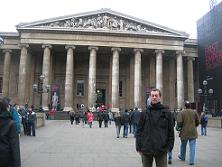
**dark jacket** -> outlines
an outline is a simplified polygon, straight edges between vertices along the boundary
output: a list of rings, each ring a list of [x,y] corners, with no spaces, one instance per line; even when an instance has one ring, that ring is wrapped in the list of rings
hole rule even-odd
[[[7,111],[1,111],[0,114],[0,166],[3,167],[19,167],[21,166],[20,151],[19,140],[19,136],[16,130],[16,126],[15,122],[11,119],[10,113]]]
[[[104,112],[98,112],[98,121],[103,121],[104,118],[103,113]]]
[[[128,111],[126,112],[124,112],[121,116],[121,121],[122,125],[127,124],[129,124],[130,119],[130,115]]]
[[[28,123],[35,123],[36,119],[36,113],[32,111],[33,112],[29,112],[28,115]]]
[[[141,114],[140,121],[138,126],[138,130],[136,140],[136,149],[137,151],[141,151],[143,154],[160,155],[167,153],[168,150],[172,150],[173,149],[174,141],[174,129],[172,115],[171,113],[166,107],[159,103],[157,103],[157,104],[149,106],[145,112],[144,110]]]
[[[134,124],[138,125],[139,123],[141,113],[137,110],[133,111],[133,112],[131,116],[131,123]]]
[[[103,114],[103,118],[105,122],[108,122],[109,120],[109,115],[107,111],[106,110]]]
[[[201,114],[200,123],[202,127],[207,127],[208,122],[208,118],[204,113],[202,116]]]
[[[120,115],[118,116],[114,116],[114,121],[116,126],[121,126],[121,119]]]

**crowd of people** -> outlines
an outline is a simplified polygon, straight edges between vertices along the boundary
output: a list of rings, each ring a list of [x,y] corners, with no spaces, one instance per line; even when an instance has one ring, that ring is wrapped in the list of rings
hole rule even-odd
[[[201,135],[206,135],[207,131],[206,129],[208,120],[207,116],[203,112],[200,117],[197,112],[191,108],[191,104],[189,101],[185,101],[184,108],[177,112],[170,112],[169,107],[165,105],[161,104],[161,92],[157,89],[152,89],[149,99],[149,104],[147,104],[147,108],[143,111],[137,108],[131,109],[126,109],[123,111],[120,109],[112,113],[109,109],[107,109],[102,105],[98,107],[92,113],[92,110],[86,110],[86,113],[83,106],[76,113],[72,113],[73,117],[72,119],[70,115],[71,125],[75,118],[78,125],[81,119],[84,125],[88,123],[90,128],[92,127],[92,123],[95,115],[99,125],[99,128],[101,128],[104,122],[104,127],[108,127],[108,122],[113,120],[115,122],[116,132],[116,137],[120,139],[121,128],[122,130],[122,138],[128,138],[129,133],[132,133],[136,140],[136,148],[137,152],[141,155],[143,167],[152,167],[154,159],[157,167],[165,167],[169,164],[172,164],[172,152],[174,145],[174,138],[175,140],[174,132],[175,126],[178,131],[181,142],[178,158],[184,162],[186,158],[186,147],[188,142],[190,149],[189,161],[189,165],[195,165],[195,156],[197,133],[197,128],[200,123],[201,125]]]
[[[83,127],[87,124],[91,129],[94,121],[98,121],[99,128],[103,127],[108,128],[109,124],[113,121],[115,122],[116,132],[116,138],[120,138],[120,133],[122,128],[122,137],[127,139],[130,132],[133,135],[136,141],[136,150],[141,156],[143,167],[152,167],[154,159],[156,163],[156,167],[167,167],[167,164],[172,164],[172,152],[174,145],[174,127],[178,131],[181,142],[178,158],[182,161],[185,161],[186,157],[186,151],[187,143],[189,143],[190,150],[189,159],[189,165],[194,165],[195,163],[196,140],[198,136],[197,127],[201,123],[201,135],[206,136],[207,134],[207,127],[208,119],[207,115],[203,112],[200,117],[195,110],[191,109],[191,103],[187,100],[184,105],[186,107],[176,114],[169,111],[169,107],[165,105],[161,104],[161,92],[157,89],[152,89],[150,93],[149,103],[144,111],[136,107],[133,109],[126,109],[123,111],[120,109],[111,113],[111,109],[101,105],[96,108],[88,109],[82,104],[82,105],[78,107],[77,111],[70,111],[69,114],[71,126],[75,123],[77,125],[81,124]],[[21,166],[19,142],[19,138],[21,131],[21,124],[22,126],[24,135],[32,136],[36,135],[35,129],[36,123],[36,114],[33,110],[33,106],[28,107],[27,103],[25,106],[11,105],[9,98],[0,96],[0,166],[10,166],[17,167]]]
[[[10,100],[8,97],[4,97],[0,96],[0,166],[3,167],[20,167],[21,165],[20,148],[19,137],[22,131],[23,130],[24,135],[30,136],[34,136],[36,135],[35,131],[36,121],[36,114],[33,110],[33,106],[28,107],[28,104],[25,104],[25,106],[20,106],[16,104],[12,105]],[[23,127],[23,128],[21,131],[21,127]]]
[[[103,127],[102,126],[102,123],[104,123],[104,127],[108,128],[108,124],[111,124],[111,121],[113,121],[113,114],[112,112],[107,110],[104,105],[102,105],[96,109],[95,108],[90,110],[85,108],[83,104],[79,107],[78,107],[76,112],[72,111],[69,112],[70,122],[72,126],[75,120],[75,124],[78,125],[81,123],[82,126],[84,127],[85,124],[88,124],[91,129],[94,119],[95,121],[94,117],[96,117],[96,119],[99,123],[99,128]]]

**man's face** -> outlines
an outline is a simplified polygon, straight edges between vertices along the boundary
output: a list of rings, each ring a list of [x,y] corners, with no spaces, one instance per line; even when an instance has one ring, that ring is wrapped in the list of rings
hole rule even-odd
[[[161,98],[161,97],[158,91],[151,91],[150,98],[151,98],[151,102],[152,104],[156,104],[156,103],[160,102]]]

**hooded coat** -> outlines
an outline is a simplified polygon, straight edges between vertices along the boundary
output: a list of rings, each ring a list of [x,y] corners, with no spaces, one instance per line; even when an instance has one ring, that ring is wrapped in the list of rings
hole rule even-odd
[[[19,136],[16,129],[16,125],[14,121],[12,119],[10,114],[7,110],[5,111],[0,111],[0,167],[20,167],[21,165],[20,153]]]

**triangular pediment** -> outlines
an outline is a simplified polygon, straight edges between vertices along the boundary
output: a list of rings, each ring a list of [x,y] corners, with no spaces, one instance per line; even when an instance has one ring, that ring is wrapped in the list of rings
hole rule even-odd
[[[25,23],[17,25],[17,30],[24,29],[36,29],[51,30],[74,31],[81,31],[100,32],[132,34],[139,34],[150,35],[154,34],[159,35],[164,35],[180,37],[189,37],[186,33],[178,31],[146,21],[130,16],[117,12],[115,12],[109,9],[103,9],[95,11],[66,16],[37,21],[29,23]]]

